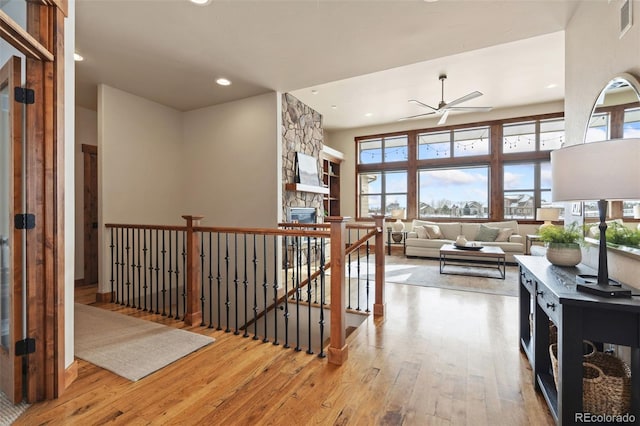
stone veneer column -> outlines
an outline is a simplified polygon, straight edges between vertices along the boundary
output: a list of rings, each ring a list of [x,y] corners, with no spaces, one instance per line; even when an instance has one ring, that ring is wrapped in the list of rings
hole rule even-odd
[[[286,93],[282,95],[282,130],[283,180],[282,185],[295,182],[295,152],[301,152],[317,159],[320,183],[322,184],[322,163],[319,156],[323,146],[323,138],[322,117],[319,113],[303,103],[290,94]],[[312,207],[317,209],[317,213],[320,217],[324,216],[323,199],[322,194],[288,191],[284,190],[283,195],[283,218],[286,218],[286,207]]]

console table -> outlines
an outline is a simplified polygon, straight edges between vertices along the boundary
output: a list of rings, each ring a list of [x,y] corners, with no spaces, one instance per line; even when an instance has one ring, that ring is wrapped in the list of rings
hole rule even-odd
[[[632,395],[631,412],[640,422],[640,297],[625,299],[614,299],[604,298],[576,291],[576,274],[596,274],[594,270],[581,264],[575,267],[559,267],[552,265],[543,256],[525,256],[519,255],[514,257],[519,264],[520,344],[532,367],[536,389],[542,393],[558,426],[577,424],[576,413],[582,413],[582,374],[582,347],[583,339],[601,343],[609,343],[631,347]],[[549,318],[555,323],[558,329],[558,388],[554,384],[549,353]],[[533,313],[533,331],[530,330],[529,316]]]

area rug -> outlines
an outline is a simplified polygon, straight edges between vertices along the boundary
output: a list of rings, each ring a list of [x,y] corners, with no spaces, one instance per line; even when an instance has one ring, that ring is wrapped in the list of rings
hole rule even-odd
[[[11,403],[4,393],[0,392],[0,426],[7,426],[12,424],[16,421],[19,416],[25,412],[30,405],[24,402],[15,405]]]
[[[439,260],[423,258],[407,258],[403,256],[385,256],[385,281],[393,283],[484,293],[511,296],[518,296],[518,270],[517,266],[506,265],[506,280],[491,277],[499,277],[499,272],[495,269],[483,268],[479,265],[467,266],[459,266],[447,265],[445,271],[453,273],[483,275],[479,277],[475,276],[440,274],[439,269]],[[359,274],[357,262],[351,262],[351,277],[354,278],[357,274],[362,279],[368,275],[372,280],[375,273],[374,260],[370,261],[368,270],[365,262],[361,259]]]
[[[205,346],[214,342],[214,338],[131,317],[102,309],[75,303],[75,356],[112,372],[132,381],[136,381]]]

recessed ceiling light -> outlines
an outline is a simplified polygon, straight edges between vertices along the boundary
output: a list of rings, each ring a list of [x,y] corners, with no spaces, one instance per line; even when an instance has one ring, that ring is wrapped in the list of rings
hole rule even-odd
[[[313,89],[312,91],[311,89],[311,93],[314,95],[317,95],[318,94],[318,90]]]
[[[204,6],[209,4],[210,2],[211,4],[211,0],[190,0],[192,3],[200,6]]]
[[[217,84],[223,86],[227,86],[231,85],[231,81],[225,78],[218,78],[216,81]]]
[[[82,61],[84,60],[83,56],[79,55],[81,54],[75,53],[74,54],[74,60],[80,62],[78,61]]]
[[[332,110],[333,109],[337,109],[337,105],[331,105]]]
[[[370,112],[369,112],[365,114],[366,117],[370,117],[374,114]]]
[[[433,2],[437,2],[439,0],[423,0],[426,2],[433,3]]]
[[[557,86],[557,84],[553,83],[548,85],[545,87],[548,89],[556,88]]]

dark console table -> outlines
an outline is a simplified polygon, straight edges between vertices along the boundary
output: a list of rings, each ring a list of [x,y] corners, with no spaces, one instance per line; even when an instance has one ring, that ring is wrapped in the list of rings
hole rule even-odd
[[[520,344],[532,367],[536,389],[543,394],[558,425],[576,425],[576,413],[582,413],[582,347],[583,339],[601,343],[609,343],[631,347],[632,395],[631,414],[635,415],[636,425],[640,423],[640,297],[625,299],[608,299],[576,291],[576,274],[596,274],[594,270],[583,265],[569,268],[553,266],[543,256],[514,256],[520,267],[519,289],[520,307]],[[558,356],[559,366],[557,391],[553,378],[549,354],[549,318],[558,326]],[[533,312],[533,331],[530,330],[529,316]]]

